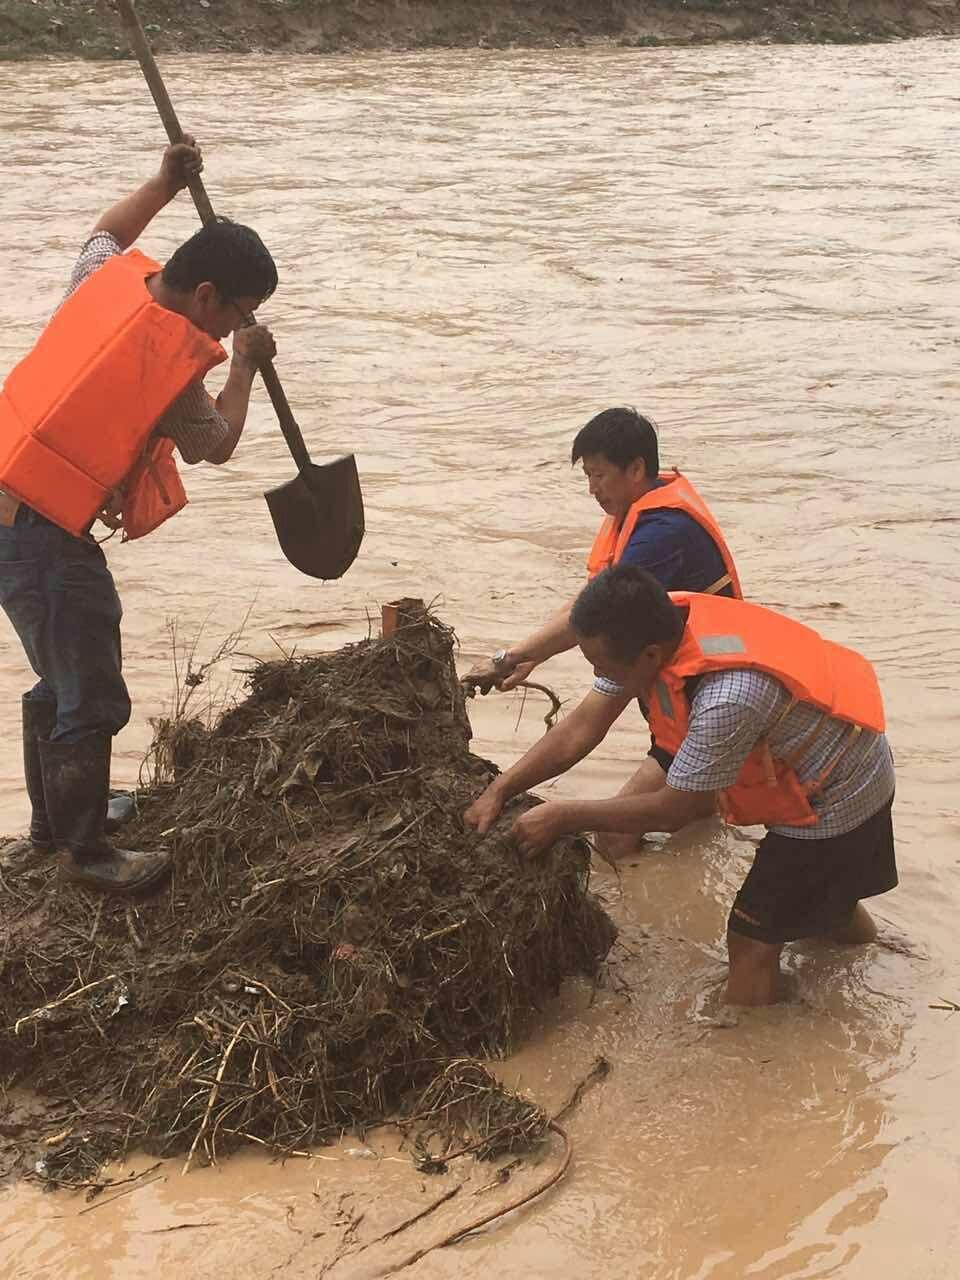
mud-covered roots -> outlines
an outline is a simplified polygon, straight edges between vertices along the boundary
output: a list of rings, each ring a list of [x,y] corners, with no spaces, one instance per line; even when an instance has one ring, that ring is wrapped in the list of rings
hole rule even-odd
[[[374,1124],[438,1078],[449,1083],[453,1060],[507,1053],[525,1017],[570,974],[593,972],[613,940],[613,925],[586,891],[590,855],[583,842],[568,838],[537,862],[523,861],[508,836],[512,816],[536,801],[520,797],[485,839],[464,829],[461,814],[489,777],[490,765],[469,753],[470,730],[454,666],[452,633],[424,614],[385,640],[368,640],[322,656],[264,663],[248,673],[250,692],[211,729],[183,720],[156,726],[154,783],[141,793],[140,816],[122,835],[127,848],[167,846],[176,855],[173,883],[153,899],[128,906],[59,884],[45,860],[29,859],[0,871],[0,1082],[14,1080],[56,1101],[60,1129],[42,1155],[50,1178],[87,1180],[99,1162],[135,1146],[196,1161],[214,1159],[245,1141],[289,1152]]]
[[[542,1107],[503,1088],[482,1064],[470,1059],[451,1061],[412,1104],[412,1114],[399,1122],[405,1131],[412,1132],[418,1167],[425,1172],[443,1172],[449,1160],[468,1153],[489,1161],[518,1150],[526,1151],[542,1139],[549,1125],[549,1119]]]

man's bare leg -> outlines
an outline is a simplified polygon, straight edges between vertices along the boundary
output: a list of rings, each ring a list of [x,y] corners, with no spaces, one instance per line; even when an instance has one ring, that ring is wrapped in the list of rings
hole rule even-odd
[[[832,942],[851,945],[861,945],[874,941],[877,936],[877,928],[872,918],[860,901],[855,907],[848,922],[834,930],[824,936]]]
[[[730,967],[725,994],[727,1004],[746,1006],[759,1006],[773,1004],[779,999],[781,981],[780,958],[784,944],[773,944],[759,941],[728,930],[727,942]]]
[[[618,792],[619,796],[654,792],[666,785],[666,773],[660,764],[651,756],[647,756],[636,771]],[[596,844],[600,854],[610,860],[620,859],[639,852],[642,848],[644,839],[642,835],[607,833],[596,833]]]

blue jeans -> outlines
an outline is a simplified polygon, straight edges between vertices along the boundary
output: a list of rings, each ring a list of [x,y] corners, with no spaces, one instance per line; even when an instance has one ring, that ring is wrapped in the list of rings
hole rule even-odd
[[[0,526],[0,604],[15,628],[30,664],[40,680],[26,697],[52,700],[56,706],[56,724],[50,739],[73,743],[93,732],[117,734],[129,720],[131,704],[122,673],[120,626],[122,608],[104,554],[92,537],[74,537],[28,507],[21,504],[12,527]]]

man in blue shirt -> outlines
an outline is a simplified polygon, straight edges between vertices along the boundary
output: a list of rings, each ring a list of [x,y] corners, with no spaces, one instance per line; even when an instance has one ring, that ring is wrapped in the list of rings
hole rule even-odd
[[[667,589],[741,596],[739,582],[731,555],[715,519],[688,479],[675,471],[661,476],[657,430],[652,421],[632,408],[610,408],[593,417],[577,434],[572,445],[572,465],[580,461],[592,495],[606,514],[587,563],[590,578],[615,563],[635,565],[648,571]],[[492,687],[506,691],[518,686],[542,662],[577,645],[570,621],[573,599],[524,640],[497,650],[489,661],[473,668],[465,679],[486,694]]]
[[[678,509],[661,509],[652,511],[639,520],[618,562],[637,566],[648,571],[668,590],[706,591],[710,585],[725,574],[723,561],[716,544],[703,527],[686,512]],[[717,594],[734,595],[732,585],[728,581]],[[679,586],[680,582],[696,585]],[[658,480],[656,488],[665,482]]]
[[[652,574],[665,589],[742,597],[737,570],[718,524],[690,481],[677,471],[661,475],[657,431],[652,421],[631,408],[619,407],[605,410],[590,420],[577,434],[572,445],[572,464],[581,463],[591,493],[605,514],[588,560],[588,580],[615,564],[634,565]],[[474,667],[464,679],[485,694],[495,687],[506,692],[527,679],[536,666],[550,657],[576,647],[577,639],[570,619],[575,597],[525,640],[497,650],[488,662]],[[671,757],[652,740],[648,756],[624,786],[621,795],[647,793],[663,787]],[[638,846],[638,837],[602,836],[599,842],[611,855]],[[592,696],[604,702],[602,691]]]

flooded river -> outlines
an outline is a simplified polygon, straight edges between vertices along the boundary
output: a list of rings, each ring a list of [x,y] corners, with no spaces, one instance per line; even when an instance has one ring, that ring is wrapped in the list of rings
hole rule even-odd
[[[960,479],[957,171],[960,43],[932,41],[853,49],[787,48],[431,54],[311,59],[167,59],[172,97],[203,142],[214,206],[255,224],[278,256],[282,287],[266,309],[280,348],[278,366],[315,456],[357,452],[370,532],[346,579],[319,585],[285,564],[260,491],[295,474],[262,389],[234,463],[188,471],[189,508],[147,541],[107,548],[125,606],[124,645],[135,719],[118,741],[117,775],[130,782],[172,688],[170,619],[203,659],[249,613],[241,652],[308,651],[363,636],[381,601],[420,594],[458,629],[464,665],[523,634],[576,589],[599,513],[566,460],[573,431],[600,407],[632,402],[660,421],[665,459],[691,472],[727,530],[748,594],[863,650],[880,668],[899,773],[896,814],[902,887],[878,903],[882,942],[857,955],[792,948],[792,1002],[721,1026],[713,1016],[726,911],[752,846],[708,824],[672,839],[598,885],[624,932],[615,985],[597,996],[571,985],[501,1073],[555,1107],[600,1051],[614,1066],[569,1122],[575,1159],[564,1185],[488,1234],[423,1259],[410,1276],[679,1280],[949,1280],[960,1240],[960,1137],[956,1122],[960,1018],[929,1006],[960,998],[960,801],[959,797]],[[21,1187],[0,1190],[0,1276],[142,1279],[169,1268],[186,1277],[316,1277],[331,1260],[347,1203],[368,1215],[356,1238],[372,1238],[439,1194],[373,1134],[377,1162],[348,1154],[358,1143],[281,1167],[249,1153],[182,1179],[173,1163],[153,1183],[86,1214],[84,1201]],[[0,366],[24,353],[64,289],[77,247],[105,204],[151,172],[162,134],[132,65],[0,65],[5,180],[0,187]],[[19,764],[19,698],[29,679],[19,646],[4,621],[0,653],[0,818],[13,831],[26,819]],[[508,764],[539,732],[541,707],[512,695],[474,704],[478,751]],[[629,715],[599,752],[556,786],[561,794],[616,788],[646,747],[642,722]],[[387,1248],[333,1266],[331,1280],[357,1280],[496,1202],[497,1189],[445,1208]],[[185,199],[152,226],[143,246],[161,258],[194,228]],[[542,669],[565,699],[577,698],[589,673],[573,653]]]

